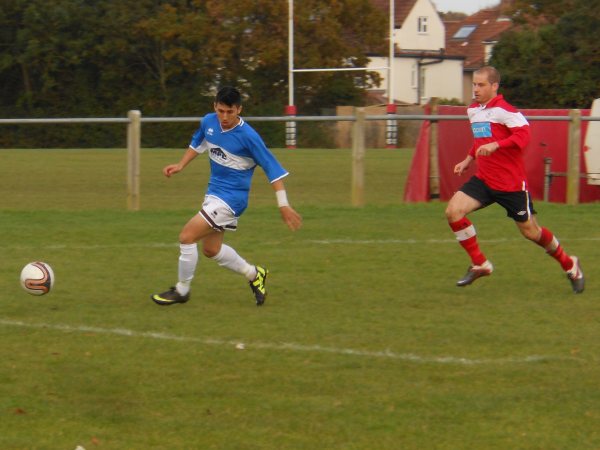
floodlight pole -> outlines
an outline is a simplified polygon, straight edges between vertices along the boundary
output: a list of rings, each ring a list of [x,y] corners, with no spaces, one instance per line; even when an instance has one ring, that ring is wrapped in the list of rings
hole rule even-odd
[[[394,38],[395,20],[395,0],[389,0],[389,45],[388,68],[388,78],[387,82],[388,102],[386,110],[387,114],[392,115],[396,114],[397,110],[394,98],[394,84],[393,79],[394,73],[393,69],[395,52]],[[398,134],[397,129],[397,122],[394,120],[386,120],[386,148],[397,148],[397,138]]]
[[[293,0],[288,0],[288,104],[285,109],[285,116],[295,117],[297,113],[296,107],[294,103],[294,22],[294,9]],[[286,124],[286,147],[290,149],[296,149],[296,121],[288,121]]]

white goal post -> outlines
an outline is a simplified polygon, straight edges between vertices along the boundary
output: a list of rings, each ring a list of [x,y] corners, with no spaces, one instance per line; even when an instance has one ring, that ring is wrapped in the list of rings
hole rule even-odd
[[[395,25],[394,21],[395,7],[395,0],[389,0],[389,46],[388,65],[380,67],[371,67],[315,68],[304,68],[296,69],[294,66],[294,0],[288,0],[288,104],[285,109],[285,114],[291,118],[295,117],[297,112],[294,95],[294,74],[305,72],[327,72],[360,71],[368,70],[372,71],[381,70],[388,70],[388,80],[387,78],[388,106],[387,110],[388,114],[395,114],[396,110],[393,91],[393,69],[394,47],[393,34]],[[288,121],[286,124],[286,147],[291,149],[296,148],[297,141],[296,126],[296,121]],[[397,141],[397,126],[395,120],[387,120],[387,141],[388,147],[396,147]]]

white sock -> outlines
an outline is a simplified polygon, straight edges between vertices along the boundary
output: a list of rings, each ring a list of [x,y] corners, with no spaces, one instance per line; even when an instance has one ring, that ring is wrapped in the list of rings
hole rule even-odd
[[[249,264],[232,248],[224,244],[223,243],[218,254],[211,258],[221,266],[225,267],[235,272],[242,274],[249,280],[253,280],[256,276],[256,270],[254,266]]]
[[[180,244],[180,252],[178,268],[178,282],[175,289],[182,295],[186,295],[190,289],[191,280],[193,279],[198,260],[198,253],[197,244]]]

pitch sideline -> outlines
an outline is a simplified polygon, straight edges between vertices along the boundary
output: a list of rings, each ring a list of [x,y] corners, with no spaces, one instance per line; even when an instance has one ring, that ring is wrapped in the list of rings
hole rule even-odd
[[[315,345],[306,345],[294,343],[282,343],[246,342],[241,340],[231,341],[212,338],[201,338],[181,336],[157,332],[142,332],[120,328],[105,328],[81,325],[77,326],[62,324],[34,323],[12,320],[0,319],[0,325],[34,329],[47,329],[64,332],[91,333],[138,338],[146,338],[160,340],[183,342],[190,342],[205,345],[228,347],[232,349],[289,351],[298,352],[324,353],[372,358],[381,358],[421,364],[441,364],[470,366],[519,364],[552,361],[579,360],[579,358],[561,356],[539,355],[532,355],[520,357],[474,359],[469,358],[450,356],[422,356],[411,353],[398,353],[387,350],[379,351],[371,351],[346,348],[326,347]]]
[[[455,244],[457,240],[453,238],[439,239],[364,239],[341,238],[336,238],[332,239],[309,239],[301,241],[303,243],[321,245],[337,245],[341,244],[356,245],[404,245],[427,244]],[[31,249],[46,250],[68,250],[72,249],[85,250],[89,250],[113,248],[117,249],[128,248],[175,248],[180,245],[175,242],[170,243],[160,242],[152,243],[102,244],[77,245],[56,244],[41,246],[37,245],[33,246],[13,245],[0,245],[0,250],[27,250]],[[479,239],[479,242],[488,243],[523,242],[523,237],[517,237],[515,238],[485,239]],[[562,238],[560,242],[587,241],[595,242],[600,241],[600,237],[583,237],[581,238]],[[271,242],[264,242],[263,245],[279,245],[280,241],[273,241]]]

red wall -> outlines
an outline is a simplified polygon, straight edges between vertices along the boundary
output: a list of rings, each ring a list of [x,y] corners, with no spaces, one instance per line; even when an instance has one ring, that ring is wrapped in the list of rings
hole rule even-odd
[[[544,158],[548,157],[552,158],[551,172],[567,172],[568,121],[541,121],[529,120],[531,131],[531,141],[524,153],[525,162],[531,194],[534,200],[543,200],[544,176]],[[461,178],[453,174],[453,167],[465,158],[472,144],[472,136],[468,120],[442,120],[438,122],[438,140],[440,183],[440,199],[447,202],[453,194],[475,171],[474,165]],[[424,121],[405,188],[405,201],[410,202],[429,201],[429,163],[428,151],[429,139],[428,135],[429,123]],[[553,202],[566,202],[566,176],[555,176],[552,181],[549,200]],[[591,202],[600,200],[600,186],[588,185],[585,179],[580,180],[580,202]],[[526,116],[568,116],[569,110],[561,109],[545,110],[529,109],[520,111]],[[466,115],[466,107],[448,106],[439,106],[438,115]],[[581,166],[580,170],[582,174],[586,173],[583,144],[588,122],[582,122]],[[582,110],[582,116],[589,116],[589,110]]]

